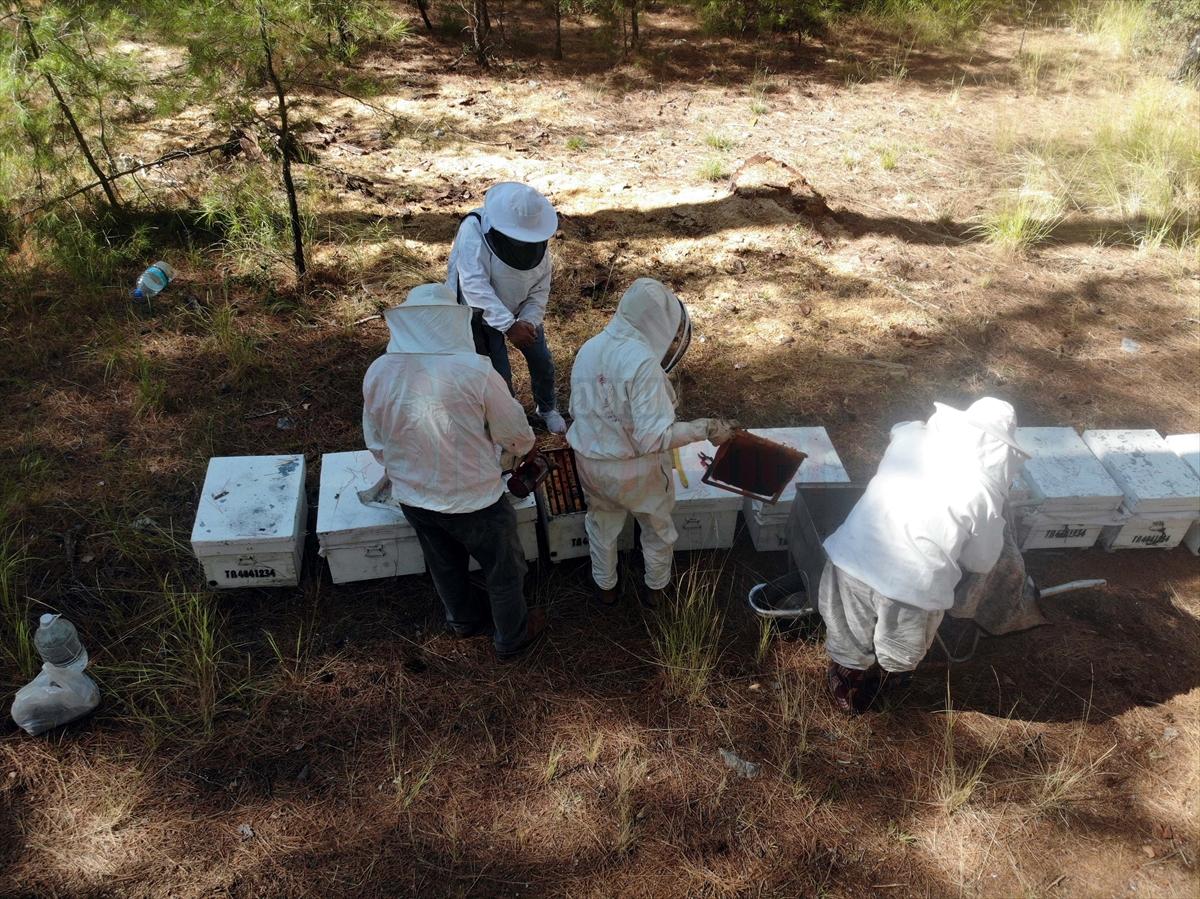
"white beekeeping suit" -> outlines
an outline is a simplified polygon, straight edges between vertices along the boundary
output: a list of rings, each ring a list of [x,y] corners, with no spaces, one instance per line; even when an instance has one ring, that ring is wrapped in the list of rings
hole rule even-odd
[[[550,253],[546,251],[532,268],[522,270],[506,264],[490,247],[484,236],[497,225],[487,207],[475,210],[462,221],[455,239],[449,260],[446,286],[469,306],[482,310],[484,321],[497,331],[506,332],[516,320],[525,321],[535,327],[542,325],[551,288],[552,266]],[[558,223],[551,210],[547,217],[553,224],[547,226],[551,234]],[[506,182],[491,189],[510,187]],[[545,241],[539,232],[534,232],[537,239]]]
[[[671,517],[675,499],[670,450],[706,438],[720,443],[729,436],[729,424],[711,419],[676,423],[676,399],[663,365],[678,361],[679,351],[668,360],[668,352],[691,330],[684,305],[669,289],[654,279],[640,278],[625,293],[609,326],[579,349],[571,375],[571,411],[574,422],[566,437],[576,454],[588,506],[586,523],[595,583],[603,591],[611,591],[617,583],[618,539],[631,512],[640,525],[647,588],[660,591],[670,580],[673,547],[678,536]]]
[[[986,574],[996,562],[1003,546],[1003,507],[1011,483],[1025,455],[1015,441],[1016,417],[1010,404],[990,397],[981,399],[964,412],[939,403],[927,422],[909,422],[894,427],[890,444],[869,487],[841,527],[825,541],[826,552],[835,565],[889,598],[930,611],[950,609],[962,570]]]
[[[530,450],[535,442],[523,411],[486,358],[475,353],[470,331],[470,314],[441,283],[414,287],[404,303],[384,313],[391,337],[386,353],[371,365],[364,379],[363,429],[366,445],[385,469],[392,501],[438,512],[465,513],[488,507],[504,493],[499,448],[509,455],[522,456]]]
[[[1004,545],[1004,504],[1012,481],[1026,455],[1015,441],[1016,419],[1012,405],[994,398],[982,398],[964,412],[938,403],[929,421],[898,424],[874,478],[844,523],[824,543],[828,561],[819,586],[818,606],[827,628],[826,651],[832,661],[830,687],[838,704],[849,711],[864,684],[863,675],[877,663],[883,670],[894,673],[914,670],[927,651],[945,611],[953,606],[955,589],[964,571],[985,574],[997,563]]]

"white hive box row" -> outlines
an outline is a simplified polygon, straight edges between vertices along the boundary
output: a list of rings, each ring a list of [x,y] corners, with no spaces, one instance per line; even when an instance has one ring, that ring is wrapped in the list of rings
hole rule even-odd
[[[781,428],[751,429],[752,433],[799,450],[806,454],[794,480],[783,492],[778,502],[774,506],[757,499],[743,498],[743,512],[748,530],[757,552],[787,550],[787,523],[795,497],[797,484],[812,487],[849,485],[850,479],[824,427]]]
[[[1023,550],[1050,548],[1086,548],[1095,544],[1105,526],[1119,519],[1118,510],[1124,498],[1122,490],[1092,453],[1074,429],[1066,427],[1029,427],[1017,429],[1017,441],[1030,455],[1018,480],[1022,491],[1010,495],[1010,502],[1023,506],[1018,517],[1017,539]]]
[[[1155,430],[1091,430],[1083,432],[1083,440],[1125,494],[1121,510],[1127,517],[1123,523],[1104,528],[1100,542],[1108,549],[1131,548],[1172,548],[1180,543],[1200,514],[1200,477]]]
[[[1167,445],[1200,477],[1200,433],[1170,436],[1166,438]],[[1200,555],[1200,519],[1190,526],[1183,539],[1183,543],[1193,554]]]
[[[417,536],[400,509],[361,501],[358,494],[375,486],[383,476],[383,470],[370,451],[329,453],[322,457],[317,529],[322,554],[328,561],[333,582],[341,583],[422,573],[426,566]],[[527,560],[537,559],[536,509],[533,499],[518,500],[511,498],[517,513],[519,537]],[[472,559],[472,569],[479,566]]]
[[[203,569],[206,583],[213,588],[294,586],[299,582],[304,544],[306,509],[304,486],[305,464],[303,455],[214,457],[209,462],[191,537],[192,548]]]

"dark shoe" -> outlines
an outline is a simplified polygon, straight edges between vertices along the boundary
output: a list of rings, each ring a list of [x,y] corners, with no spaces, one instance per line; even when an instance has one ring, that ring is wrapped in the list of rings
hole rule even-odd
[[[526,629],[526,637],[520,644],[509,650],[496,650],[496,656],[499,661],[505,663],[517,660],[536,644],[545,635],[546,626],[545,609],[535,608],[529,610]]]
[[[647,609],[654,610],[660,608],[666,601],[666,593],[665,588],[652,589],[646,587],[639,595],[640,602],[643,607]]]
[[[494,624],[490,621],[485,621],[466,626],[455,626],[447,623],[447,631],[449,635],[455,639],[469,639],[479,637],[491,637],[494,633]]]
[[[868,710],[878,691],[879,685],[879,678],[873,675],[873,670],[859,670],[846,667],[831,661],[827,673],[828,687],[835,706],[841,711],[847,714],[858,714]]]
[[[617,605],[619,601],[619,594],[616,588],[603,589],[596,586],[593,593],[593,599],[600,605],[606,607],[613,607]]]

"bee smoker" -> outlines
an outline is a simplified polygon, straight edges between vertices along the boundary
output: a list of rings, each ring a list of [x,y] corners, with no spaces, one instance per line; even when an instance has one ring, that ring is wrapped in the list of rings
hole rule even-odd
[[[531,454],[514,467],[509,478],[507,488],[510,493],[521,500],[527,497],[549,476],[551,469],[550,461],[542,453],[536,452]]]

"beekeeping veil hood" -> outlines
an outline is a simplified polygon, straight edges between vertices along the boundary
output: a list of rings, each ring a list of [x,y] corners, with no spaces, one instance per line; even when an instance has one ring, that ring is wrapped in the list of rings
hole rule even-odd
[[[471,309],[458,303],[454,294],[444,284],[423,284],[412,289],[403,303],[385,311],[383,315],[391,335],[387,349],[387,353],[430,354],[475,353],[471,327]]]
[[[660,359],[665,371],[670,372],[683,358],[691,339],[691,321],[686,307],[673,292],[659,281],[649,278],[639,278],[629,287],[620,300],[616,314],[606,330],[619,337],[633,337],[648,345],[656,357]]]
[[[976,464],[986,485],[998,492],[1001,498],[1006,497],[1012,481],[1029,455],[1016,440],[1016,414],[1010,403],[991,397],[983,397],[964,411],[939,403],[935,403],[936,410],[926,423],[929,431],[937,435],[944,448],[953,455],[959,465]]]

